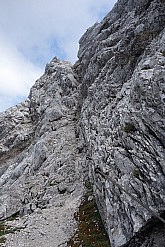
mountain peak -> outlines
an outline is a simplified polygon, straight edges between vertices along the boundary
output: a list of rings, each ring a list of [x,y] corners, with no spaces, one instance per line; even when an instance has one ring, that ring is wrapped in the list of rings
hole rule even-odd
[[[78,61],[73,65],[54,57],[50,63],[46,65],[45,72],[31,89],[28,100],[0,115],[0,151],[1,155],[0,182],[1,189],[0,202],[0,218],[4,219],[15,214],[21,215],[20,222],[26,219],[27,228],[31,235],[28,239],[28,246],[67,246],[68,239],[73,235],[76,228],[76,222],[73,216],[88,191],[85,185],[90,182],[104,225],[109,237],[112,247],[131,246],[143,247],[152,246],[165,246],[164,228],[165,196],[165,189],[164,185],[165,173],[164,159],[165,155],[164,134],[165,72],[165,6],[163,0],[119,0],[109,14],[99,23],[95,24],[87,30],[80,40],[79,44]],[[37,229],[42,232],[44,228],[38,225],[47,223],[57,231],[44,232],[38,237]],[[22,245],[28,235],[25,229],[15,235]],[[16,238],[9,236],[6,243],[11,247],[16,247]],[[46,219],[39,219],[39,213]],[[48,244],[45,235],[51,240]]]

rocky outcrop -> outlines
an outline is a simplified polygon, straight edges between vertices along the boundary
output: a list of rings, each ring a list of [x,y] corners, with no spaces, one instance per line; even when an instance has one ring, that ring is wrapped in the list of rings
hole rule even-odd
[[[0,121],[1,137],[1,146],[0,150],[1,154],[1,171],[0,184],[1,188],[0,201],[0,218],[5,219],[14,214],[27,215],[34,213],[32,217],[34,226],[37,228],[46,220],[37,215],[42,209],[46,209],[44,218],[46,218],[50,228],[50,224],[57,224],[56,231],[53,227],[49,232],[50,236],[45,236],[45,240],[41,239],[35,242],[27,242],[27,246],[46,246],[47,238],[54,239],[50,241],[50,246],[57,245],[66,241],[66,237],[70,237],[70,234],[74,232],[75,226],[72,222],[74,217],[74,213],[77,209],[82,197],[84,193],[83,176],[84,158],[82,152],[79,151],[79,146],[76,135],[77,111],[78,98],[77,89],[78,84],[70,63],[66,62],[61,62],[55,57],[46,67],[44,75],[35,83],[30,92],[28,100],[21,104],[2,113]],[[26,238],[31,241],[27,234],[22,233],[17,237],[21,237],[19,242],[23,244]],[[32,233],[31,225],[31,221],[25,217],[24,224],[29,226]],[[44,232],[47,227],[43,225],[44,229],[39,228],[39,232]],[[59,227],[56,222],[59,215],[59,222],[63,222]],[[7,246],[12,246],[13,242],[9,242]],[[52,215],[53,210],[57,212]],[[31,238],[35,238],[33,233]]]
[[[80,40],[79,59],[73,66],[67,62],[61,62],[55,58],[46,66],[45,73],[32,88],[28,100],[21,104],[1,114],[0,124],[1,182],[0,211],[1,219],[18,212],[27,214],[36,210],[55,206],[60,203],[64,205],[65,200],[74,200],[77,196],[82,197],[84,189],[84,181],[87,177],[87,171],[93,186],[93,190],[104,224],[109,236],[112,247],[131,246],[148,247],[165,246],[164,228],[165,198],[165,143],[165,130],[164,126],[165,116],[164,106],[165,98],[165,0],[119,0],[111,12],[99,23],[88,29]]]

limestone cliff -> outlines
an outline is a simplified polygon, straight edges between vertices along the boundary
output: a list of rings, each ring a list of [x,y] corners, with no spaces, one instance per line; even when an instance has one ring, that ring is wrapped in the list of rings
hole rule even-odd
[[[165,0],[119,0],[111,11],[102,21],[89,28],[80,40],[79,59],[73,66],[67,62],[61,62],[55,58],[46,66],[44,75],[33,86],[27,101],[1,114],[0,119],[0,151],[1,155],[0,180],[1,191],[0,200],[0,209],[1,219],[18,212],[24,214],[32,212],[38,209],[56,206],[61,202],[76,200],[78,196],[82,197],[84,190],[84,183],[88,173],[102,218],[109,236],[112,247],[130,246],[148,247],[146,246],[165,247],[165,228],[163,219],[165,211],[165,109]]]
[[[35,83],[30,92],[28,100],[12,108],[1,114],[0,119],[1,138],[0,147],[1,157],[0,155],[1,164],[0,171],[1,175],[0,180],[0,186],[1,190],[0,199],[0,218],[3,219],[15,214],[27,216],[33,212],[32,216],[24,218],[24,225],[30,229],[17,234],[18,240],[11,235],[12,241],[7,242],[7,246],[32,246],[48,246],[53,247],[65,242],[74,232],[75,227],[74,222],[74,213],[77,209],[84,191],[83,179],[84,175],[84,156],[78,149],[80,144],[77,143],[76,131],[78,96],[77,88],[78,84],[73,71],[71,64],[67,62],[61,62],[55,57],[46,67],[44,75]],[[40,213],[44,210],[45,209],[44,213]],[[46,239],[49,238],[49,243]],[[31,233],[30,237],[28,231]]]

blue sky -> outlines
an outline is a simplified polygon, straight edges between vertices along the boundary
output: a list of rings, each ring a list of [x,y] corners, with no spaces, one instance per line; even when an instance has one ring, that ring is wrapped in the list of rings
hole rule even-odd
[[[43,74],[45,65],[55,56],[56,56],[63,60],[67,60],[73,63],[76,61],[78,49],[78,41],[88,27],[101,20],[112,8],[117,0],[34,0],[0,0],[0,52],[1,56],[0,63],[0,112],[18,103],[27,97],[31,86],[34,84],[36,79],[37,79]]]

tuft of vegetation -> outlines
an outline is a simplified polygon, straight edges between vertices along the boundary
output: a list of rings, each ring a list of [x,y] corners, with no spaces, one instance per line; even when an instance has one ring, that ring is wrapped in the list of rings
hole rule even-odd
[[[88,180],[86,180],[85,183],[85,187],[89,190],[91,191],[92,189],[92,185],[90,181]]]
[[[18,231],[24,228],[20,227],[14,227],[14,228],[6,224],[5,225],[5,221],[0,221],[0,247],[3,246],[4,246],[4,244],[6,240],[5,235],[11,233],[15,233],[13,232]],[[10,220],[15,219],[11,217],[7,220]]]
[[[135,178],[140,179],[142,177],[143,179],[143,175],[141,171],[139,170],[141,169],[135,169],[132,173],[132,174]]]
[[[77,220],[78,224],[78,229],[75,235],[67,242],[67,246],[70,247],[110,247],[109,239],[107,234],[104,228],[96,203],[95,199],[89,200],[88,201],[88,196],[86,196],[81,204],[78,212],[76,213],[75,218]]]
[[[6,238],[4,237],[0,237],[0,246],[4,246],[4,244],[6,240]]]
[[[136,130],[135,126],[130,122],[126,122],[128,123],[125,123],[124,130],[123,128],[124,132],[128,133],[133,132],[137,131]]]
[[[6,240],[4,236],[4,235],[8,233],[9,229],[9,227],[4,224],[4,221],[0,222],[0,246],[5,246],[2,244],[4,244]]]
[[[162,53],[163,56],[165,56],[165,50],[163,50]]]

